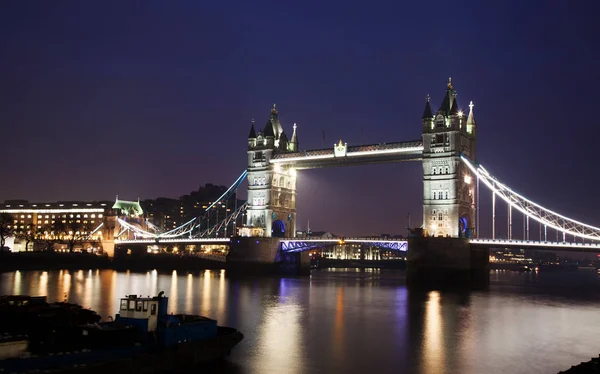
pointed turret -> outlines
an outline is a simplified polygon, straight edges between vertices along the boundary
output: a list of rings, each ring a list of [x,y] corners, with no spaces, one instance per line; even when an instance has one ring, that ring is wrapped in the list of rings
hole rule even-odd
[[[299,148],[298,149],[298,144],[297,127],[296,123],[294,123],[293,128],[293,132],[291,140],[289,146],[289,150],[292,151],[297,152]]]
[[[459,112],[458,105],[456,98],[456,94],[455,93],[452,102],[453,102],[449,114],[454,115],[458,115]]]
[[[251,128],[248,137],[250,139],[255,139],[257,137],[256,134],[254,123],[255,123],[253,118],[251,122]]]
[[[279,149],[282,151],[287,151],[288,149],[288,139],[286,134],[284,133],[286,132],[282,132],[279,138]]]
[[[430,98],[429,93],[426,97],[426,105],[423,114],[422,119],[428,119],[433,118],[433,115],[430,104]]]
[[[265,137],[274,137],[273,125],[270,119],[266,124],[264,130],[263,128],[263,133]]]
[[[452,108],[456,93],[453,89],[452,84],[452,78],[450,77],[447,84],[447,89],[442,103],[438,111],[445,113],[446,115],[450,114],[450,112]]]
[[[472,100],[469,105],[469,113],[467,121],[467,132],[473,134],[474,134],[476,126],[476,122],[474,118],[474,116],[473,109],[474,105]]]

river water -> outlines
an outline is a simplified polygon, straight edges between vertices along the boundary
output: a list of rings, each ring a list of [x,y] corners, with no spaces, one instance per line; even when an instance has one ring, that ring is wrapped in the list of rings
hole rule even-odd
[[[226,361],[210,369],[225,373],[434,373],[556,373],[600,354],[600,281],[595,272],[580,271],[565,273],[521,273],[510,271],[492,271],[490,288],[484,291],[432,291],[407,289],[403,271],[381,270],[333,270],[313,272],[311,277],[284,278],[268,277],[229,278],[224,270],[165,274],[154,272],[139,273],[105,270],[9,272],[0,274],[0,294],[47,295],[50,301],[66,300],[94,309],[105,318],[117,312],[119,298],[129,294],[155,295],[162,290],[169,298],[169,311],[204,315],[217,319],[221,325],[237,327],[246,336]]]

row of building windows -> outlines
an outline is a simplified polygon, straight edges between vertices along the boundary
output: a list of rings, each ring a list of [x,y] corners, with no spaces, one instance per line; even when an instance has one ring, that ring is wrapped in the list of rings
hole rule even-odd
[[[432,193],[432,199],[434,200],[438,200],[449,199],[449,190],[433,190]]]
[[[275,175],[273,178],[273,186],[278,187],[284,187],[291,188],[291,182],[289,179],[286,184],[286,182],[285,177],[282,176],[278,178]],[[258,178],[254,178],[253,181],[253,186],[257,186],[266,185],[266,178],[264,177],[260,177]]]
[[[253,206],[264,206],[265,204],[266,199],[263,197],[254,197],[253,200]]]
[[[39,215],[38,218],[43,218],[47,219],[51,218],[54,219],[58,217],[55,215]],[[92,214],[88,216],[88,214],[84,214],[82,218],[96,218],[96,214]],[[70,213],[69,218],[81,218],[80,214],[75,215],[71,214]],[[33,215],[26,215],[27,219],[31,219]],[[67,214],[63,214],[61,218],[67,218]],[[25,219],[25,215],[20,215],[20,219]],[[102,214],[98,214],[98,218],[102,218]],[[57,216],[60,218],[61,216],[62,215]]]
[[[446,167],[440,166],[442,167],[432,167],[432,174],[436,175],[437,174],[449,174],[450,172],[449,166],[444,166]]]
[[[14,220],[14,224],[16,228],[20,223],[22,228],[25,223],[25,221],[24,220],[18,221],[19,220]],[[57,221],[53,220],[44,220],[43,223],[40,219],[39,224],[53,224]],[[83,220],[83,223],[86,224],[90,223],[91,224],[95,224],[96,221],[94,220],[89,220],[91,221],[85,220]],[[82,223],[82,221],[81,220],[77,220],[74,222],[78,223]],[[65,220],[60,221],[63,223],[67,223],[67,221]]]
[[[261,185],[266,185],[266,178],[264,177],[260,177],[258,178],[254,178],[253,183],[254,186]]]

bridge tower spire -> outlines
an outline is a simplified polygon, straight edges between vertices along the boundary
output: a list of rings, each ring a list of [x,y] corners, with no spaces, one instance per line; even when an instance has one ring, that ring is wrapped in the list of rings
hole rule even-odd
[[[430,109],[428,96],[422,120],[423,138],[423,179],[424,183],[423,212],[423,227],[429,236],[467,237],[474,234],[475,228],[475,203],[476,199],[475,176],[460,160],[460,155],[463,154],[475,161],[475,146],[476,142],[474,120],[472,116],[472,106],[468,119],[465,119],[456,99],[457,94],[450,78],[448,82],[444,98],[437,112],[433,114]]]
[[[279,113],[274,103],[264,130],[252,138],[253,123],[248,141],[248,166],[247,170],[248,188],[248,203],[246,225],[243,231],[244,235],[269,237],[273,236],[286,237],[294,237],[296,230],[296,170],[290,167],[282,167],[270,161],[279,154],[297,150],[297,140],[295,129],[290,143],[279,120]],[[295,144],[294,150],[290,148]]]

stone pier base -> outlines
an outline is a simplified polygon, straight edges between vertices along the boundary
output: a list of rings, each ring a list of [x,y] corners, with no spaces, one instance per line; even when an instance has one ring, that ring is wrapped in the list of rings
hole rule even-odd
[[[310,260],[308,252],[296,253],[283,253],[279,251],[280,238],[250,237],[237,237],[232,239],[230,250],[227,259],[227,269],[234,273],[238,273],[262,275],[270,274],[279,275],[308,275],[310,272]]]
[[[412,287],[426,287],[430,288],[455,287],[484,288],[489,284],[489,250],[481,248],[472,248],[467,239],[457,238],[419,238],[409,238],[408,242],[407,263],[407,286]]]

